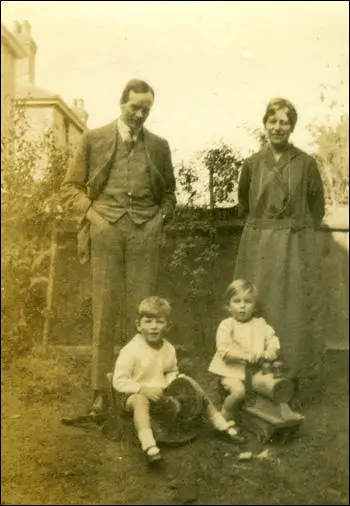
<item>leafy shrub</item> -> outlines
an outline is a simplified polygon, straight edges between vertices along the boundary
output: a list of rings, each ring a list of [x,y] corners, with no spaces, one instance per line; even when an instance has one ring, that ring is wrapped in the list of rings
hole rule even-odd
[[[339,123],[335,126],[319,126],[312,128],[317,145],[317,151],[315,155],[319,165],[324,182],[326,198],[329,205],[347,205],[349,201],[349,173],[348,169],[349,149],[348,145],[349,133],[349,120],[348,116],[341,116]]]
[[[327,204],[332,206],[345,205],[349,204],[349,169],[348,165],[349,155],[349,123],[348,106],[339,99],[343,92],[343,96],[348,96],[348,86],[344,81],[340,80],[336,85],[322,85],[320,93],[320,103],[325,113],[325,117],[321,124],[313,124],[309,125],[309,129],[313,137],[315,144],[315,156],[319,165],[324,184]]]
[[[7,361],[31,348],[41,331],[42,317],[44,313],[48,270],[50,257],[51,233],[56,224],[58,204],[58,192],[70,155],[69,151],[58,146],[52,130],[47,130],[42,138],[36,141],[30,140],[27,135],[30,128],[22,105],[17,103],[11,108],[12,125],[7,136],[2,138],[2,154],[1,158],[2,174],[1,188],[2,234],[2,312],[3,336],[2,343],[3,359]]]
[[[179,167],[177,182],[184,204],[176,209],[174,224],[177,229],[176,242],[170,253],[167,265],[167,273],[182,290],[181,294],[185,306],[189,308],[194,327],[201,344],[207,331],[208,320],[212,320],[211,315],[211,309],[214,305],[213,293],[207,289],[211,285],[213,278],[213,270],[220,254],[220,246],[217,241],[216,208],[223,204],[233,207],[235,203],[239,175],[243,160],[242,155],[226,144],[222,143],[207,150],[197,154],[195,159],[187,165],[183,164]]]

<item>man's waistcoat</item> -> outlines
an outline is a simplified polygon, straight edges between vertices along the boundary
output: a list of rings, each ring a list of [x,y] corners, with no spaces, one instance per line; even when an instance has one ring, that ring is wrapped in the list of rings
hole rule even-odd
[[[107,181],[101,192],[93,203],[94,209],[102,216],[110,222],[114,223],[127,213],[135,223],[142,223],[153,217],[156,213],[159,207],[155,201],[151,185],[149,161],[146,152],[143,137],[139,138],[131,152],[130,152],[118,133],[118,137],[117,146]]]

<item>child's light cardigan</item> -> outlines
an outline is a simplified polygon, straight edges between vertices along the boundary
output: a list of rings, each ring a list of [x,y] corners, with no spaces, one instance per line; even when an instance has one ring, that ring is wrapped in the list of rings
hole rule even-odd
[[[140,334],[136,334],[121,350],[117,359],[113,376],[113,387],[119,392],[128,394],[137,393],[141,386],[150,386],[165,389],[177,375],[178,371],[177,361],[175,348],[171,343],[164,339],[163,344],[159,350],[151,347]]]
[[[267,324],[263,317],[253,318],[247,322],[242,323],[237,321],[232,317],[222,320],[218,328],[216,336],[216,352],[209,366],[209,371],[220,376],[245,380],[245,364],[242,353],[243,350],[248,350],[260,358],[265,358],[268,356],[276,358],[280,347],[279,341],[272,327]],[[225,359],[225,355],[229,352],[237,358],[237,363],[228,363]],[[238,362],[242,357],[242,363]]]

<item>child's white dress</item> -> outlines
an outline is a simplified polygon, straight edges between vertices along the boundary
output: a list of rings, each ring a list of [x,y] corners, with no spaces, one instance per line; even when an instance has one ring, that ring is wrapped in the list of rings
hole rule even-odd
[[[280,347],[279,341],[272,327],[268,325],[263,317],[254,317],[246,323],[239,322],[232,317],[222,320],[218,328],[216,336],[216,352],[209,366],[208,370],[213,373],[223,377],[238,379],[244,381],[246,364],[244,360],[240,361],[243,350],[248,350],[261,359],[273,356],[276,358]],[[238,361],[233,363],[225,361],[225,356],[228,352],[236,357]]]

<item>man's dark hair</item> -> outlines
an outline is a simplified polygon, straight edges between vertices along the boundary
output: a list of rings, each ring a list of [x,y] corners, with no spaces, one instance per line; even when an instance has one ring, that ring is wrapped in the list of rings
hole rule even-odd
[[[129,98],[129,95],[130,91],[134,91],[136,93],[146,93],[150,92],[153,96],[154,98],[155,94],[153,89],[147,82],[135,78],[128,81],[123,90],[120,101],[121,104],[128,102]]]

